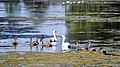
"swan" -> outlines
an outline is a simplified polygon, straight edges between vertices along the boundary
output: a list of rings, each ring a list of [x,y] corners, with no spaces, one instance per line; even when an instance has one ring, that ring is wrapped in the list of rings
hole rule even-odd
[[[96,52],[96,49],[93,47],[91,47],[91,42],[89,41],[87,45],[89,46],[86,48],[86,50]]]
[[[36,46],[37,52],[38,50],[38,44],[39,46],[38,39],[38,35],[36,35],[36,41],[33,41],[32,43],[32,37],[30,37],[30,50],[32,50],[32,47],[35,46]]]
[[[51,47],[53,46],[48,42],[46,42],[44,41],[43,43],[43,38],[40,39],[40,40],[42,48],[40,49],[43,50],[43,47],[48,47],[46,48]]]
[[[16,37],[13,37],[13,42],[12,43],[14,47],[15,51],[16,50],[17,44],[18,44],[16,40]]]
[[[63,38],[62,41],[62,50],[64,51],[68,51],[70,47],[70,43],[66,42],[65,41],[65,36],[64,35],[60,36]]]
[[[85,50],[85,47],[81,47],[82,44],[80,44],[80,40],[77,41],[79,42],[75,42],[75,45],[77,45],[77,49],[75,50],[80,51]]]
[[[55,33],[56,33],[56,30],[53,30],[53,37],[50,38],[50,44],[52,42],[56,42],[57,40]]]

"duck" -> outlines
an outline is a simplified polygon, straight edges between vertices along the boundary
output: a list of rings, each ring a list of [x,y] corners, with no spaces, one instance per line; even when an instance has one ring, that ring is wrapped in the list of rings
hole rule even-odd
[[[30,37],[30,49],[32,52],[32,47],[35,46],[36,46],[37,52],[38,50],[38,46],[39,44],[38,39],[38,35],[36,35],[36,41],[32,41],[32,37]]]
[[[81,47],[80,44],[81,46],[80,41],[79,39],[78,42],[75,42],[75,45],[77,45],[77,49],[75,50],[80,51],[85,50],[85,47]]]
[[[75,42],[75,44],[77,47],[78,49],[80,46],[80,40],[77,40],[79,41]]]
[[[97,51],[96,48],[92,47],[91,46],[91,42],[89,41],[87,45],[89,46],[86,48],[86,50],[96,52]]]
[[[52,42],[56,42],[57,41],[56,34],[54,34],[58,31],[54,30],[53,31],[53,37],[50,38],[50,44]]]
[[[63,35],[60,36],[63,38],[62,41],[62,48],[63,52],[68,51],[71,47],[70,43],[69,42],[65,42],[65,36]]]
[[[40,40],[42,48],[40,49],[43,50],[43,47],[48,47],[46,48],[51,47],[53,47],[51,46],[53,45],[48,42],[43,41],[43,38],[40,39]]]
[[[106,50],[104,50],[101,46],[99,49],[99,52],[105,54],[106,56],[106,53],[107,55]]]
[[[12,43],[14,47],[15,51],[18,43],[17,42],[17,41],[16,37],[13,37],[13,42]]]

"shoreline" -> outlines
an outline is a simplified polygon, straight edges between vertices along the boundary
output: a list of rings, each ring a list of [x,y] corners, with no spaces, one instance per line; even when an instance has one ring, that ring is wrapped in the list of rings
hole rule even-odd
[[[67,66],[67,65],[74,66],[92,66],[94,65],[99,66],[103,65],[101,66],[111,66],[112,63],[112,66],[118,66],[120,65],[119,62],[120,58],[118,57],[120,57],[120,53],[113,53],[106,55],[96,52],[80,52],[64,53],[47,53],[31,52],[22,53],[12,52],[8,52],[10,53],[6,53],[0,54],[0,58],[3,58],[1,59],[0,60],[0,66],[4,66],[4,67],[12,65],[10,66],[16,66],[20,65],[22,66],[26,66],[30,64],[33,66],[37,65],[38,63],[38,66],[41,66],[42,63],[44,66],[48,66],[52,65],[53,66],[55,65],[64,66],[62,65]]]

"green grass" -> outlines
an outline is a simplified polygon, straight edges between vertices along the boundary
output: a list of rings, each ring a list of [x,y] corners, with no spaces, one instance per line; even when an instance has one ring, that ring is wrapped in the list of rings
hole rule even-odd
[[[77,67],[79,65],[90,65],[99,64],[97,65],[102,64],[108,64],[109,62],[113,63],[117,63],[114,65],[118,65],[119,64],[116,64],[120,62],[120,54],[118,53],[109,55],[105,55],[101,53],[95,52],[81,52],[65,53],[48,53],[32,52],[26,52],[23,54],[22,54],[15,52],[8,52],[10,53],[6,53],[0,54],[0,67],[5,67],[11,65],[13,66],[11,67],[17,67],[19,65],[33,65],[33,67],[37,64],[37,65],[41,66],[40,65],[52,66],[55,65],[53,66],[58,65],[64,65],[62,66],[68,65]]]

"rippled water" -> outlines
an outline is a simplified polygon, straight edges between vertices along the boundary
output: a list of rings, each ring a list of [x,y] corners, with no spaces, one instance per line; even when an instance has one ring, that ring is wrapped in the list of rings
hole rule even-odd
[[[74,4],[76,3],[70,4],[62,4],[62,2],[54,4],[53,2],[45,3],[38,4],[34,3],[26,3],[22,1],[23,2],[16,2],[10,3],[6,2],[0,2],[0,17],[16,17],[39,18],[49,18],[47,17],[54,18],[52,17],[58,18],[69,17],[68,20],[59,20],[53,19],[55,20],[34,21],[29,21],[31,20],[25,21],[8,21],[10,20],[4,21],[0,21],[0,50],[1,52],[10,51],[14,51],[14,50],[11,43],[12,43],[12,37],[15,36],[17,37],[18,44],[17,51],[30,51],[29,48],[29,37],[32,36],[35,41],[35,35],[39,35],[39,39],[42,36],[44,36],[46,41],[50,40],[48,38],[52,36],[52,31],[55,29],[57,32],[57,36],[64,35],[62,34],[66,35],[66,41],[70,42],[72,44],[77,41],[79,40],[84,43],[85,43],[92,40],[93,44],[102,45],[106,44],[109,45],[119,45],[120,41],[120,28],[119,17],[120,15],[119,10],[120,8],[116,6],[109,5],[85,4]],[[55,46],[55,48],[50,48],[48,49],[46,48],[42,51],[52,52],[56,52],[54,49],[58,49],[59,46]],[[110,47],[106,47],[107,50],[112,51],[119,51],[119,47],[115,46],[114,47],[116,48]],[[36,51],[35,47],[34,49],[33,47],[33,51]],[[57,51],[58,52],[62,51],[61,50],[61,49]],[[39,50],[41,47],[42,46],[39,46]]]

